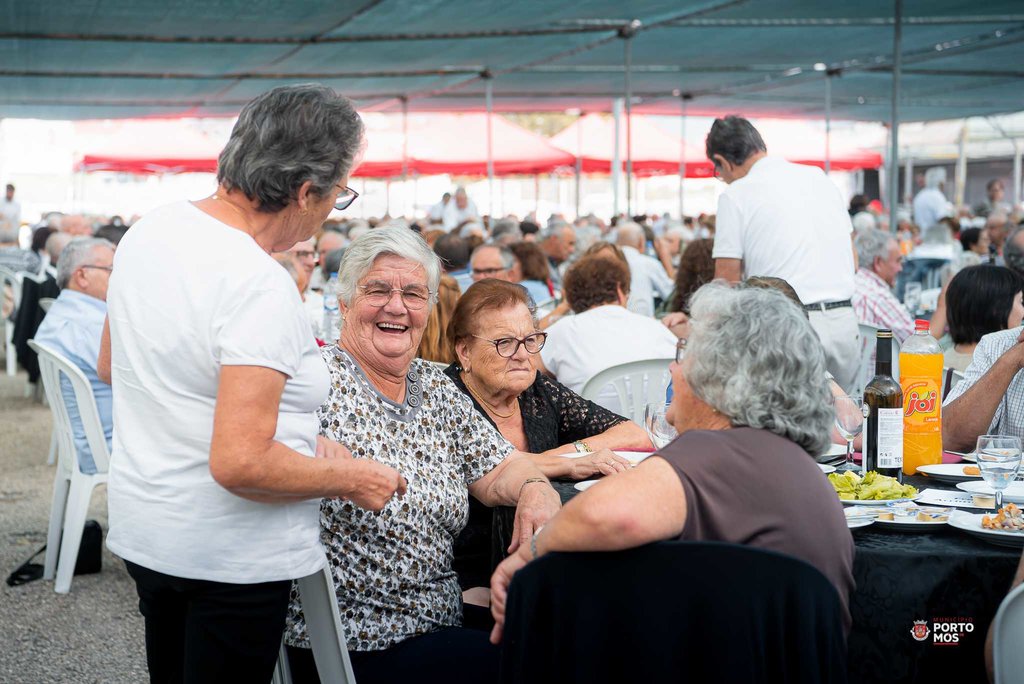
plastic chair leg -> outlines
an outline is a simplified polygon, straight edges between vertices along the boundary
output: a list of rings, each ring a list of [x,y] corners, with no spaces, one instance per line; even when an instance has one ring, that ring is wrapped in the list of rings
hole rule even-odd
[[[271,684],[292,684],[286,648],[283,640],[279,652],[279,658],[275,666],[274,672],[272,677]]]
[[[58,552],[60,547],[61,537],[71,481],[58,471],[54,484],[46,547],[43,578],[47,580],[53,580],[58,562]]]
[[[17,360],[15,348],[13,342],[13,324],[9,321],[4,321],[5,333],[5,341],[6,371],[7,375],[12,377],[17,374]]]
[[[69,593],[77,559],[93,486],[93,482],[88,478],[73,477],[69,494],[60,549],[55,586],[54,590],[58,593]]]
[[[317,573],[297,580],[314,659],[321,681],[337,684],[356,684],[348,654],[337,606],[337,601],[330,573],[326,568]]]
[[[49,452],[47,461],[47,465],[51,466],[56,463],[58,444],[57,435],[55,429],[51,433],[51,439]]]

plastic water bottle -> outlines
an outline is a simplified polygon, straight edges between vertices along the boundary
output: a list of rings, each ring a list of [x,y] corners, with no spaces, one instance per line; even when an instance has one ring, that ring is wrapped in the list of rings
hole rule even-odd
[[[323,298],[323,315],[321,329],[321,338],[324,342],[333,343],[337,341],[340,331],[341,319],[338,298],[338,278],[336,272],[332,272],[328,281],[324,285],[322,290]]]
[[[900,382],[903,392],[904,427],[903,472],[907,475],[916,474],[917,466],[941,463],[943,454],[941,428],[941,401],[940,392],[943,368],[943,355],[940,345],[929,333],[929,321],[917,320],[915,324],[915,334],[906,340],[901,349],[899,357]]]

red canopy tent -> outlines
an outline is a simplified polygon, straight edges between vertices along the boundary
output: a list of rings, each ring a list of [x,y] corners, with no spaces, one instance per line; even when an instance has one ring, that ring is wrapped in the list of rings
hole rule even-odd
[[[582,152],[582,172],[609,174],[611,170],[615,133],[614,119],[597,114],[587,114],[551,139],[552,143],[565,150],[574,153]],[[664,131],[645,116],[635,114],[632,118],[632,156],[634,173],[638,176],[679,174],[680,139]],[[792,134],[792,129],[773,128],[770,124],[766,127],[771,134],[761,131],[768,143],[770,153],[779,154],[793,162],[824,167],[824,137],[816,131],[804,130],[798,135]],[[875,169],[882,165],[881,155],[875,152],[856,148],[833,139],[830,160],[832,170]],[[707,160],[704,148],[688,142],[686,148],[686,178],[706,178],[713,176],[713,165]],[[624,168],[626,161],[626,127],[623,121],[619,134],[620,157]],[[582,148],[579,142],[582,133]]]
[[[482,176],[487,174],[487,134],[485,113],[464,114],[415,114],[408,117],[408,155],[403,163],[403,124],[400,115],[364,114],[367,130],[367,148],[353,176],[376,178],[397,178],[406,173],[422,175],[445,174]],[[194,172],[216,172],[217,158],[226,141],[226,126],[218,136],[183,120],[125,120],[114,122],[83,122],[74,124],[82,155],[74,168],[79,171],[109,171],[145,174]],[[549,173],[561,167],[572,167],[573,155],[552,145],[548,140],[495,115],[492,124],[493,171],[498,175]]]

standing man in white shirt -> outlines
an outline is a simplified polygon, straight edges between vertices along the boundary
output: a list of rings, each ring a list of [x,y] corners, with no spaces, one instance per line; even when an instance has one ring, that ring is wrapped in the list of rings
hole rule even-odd
[[[952,205],[943,193],[943,188],[946,181],[946,170],[941,167],[934,167],[927,170],[925,174],[925,187],[917,193],[913,201],[913,218],[915,223],[920,229],[922,234],[937,223],[940,219],[952,215]]]
[[[21,210],[20,203],[14,200],[15,188],[14,184],[7,184],[4,201],[0,203],[0,233],[12,232],[17,235],[20,224],[20,218]]]
[[[644,231],[637,223],[627,222],[618,226],[616,242],[621,248],[629,266],[631,279],[627,309],[640,315],[653,316],[655,308],[654,303],[655,295],[663,300],[668,298],[673,290],[674,284],[659,261],[641,252],[645,239]]]
[[[443,214],[443,221],[445,229],[450,231],[462,225],[468,221],[480,221],[480,216],[477,208],[475,204],[468,196],[465,188],[460,186],[456,190],[454,196],[454,202],[448,202],[445,207]]]
[[[770,276],[784,279],[795,288],[824,347],[828,369],[840,385],[848,388],[856,378],[859,360],[858,323],[851,304],[854,287],[855,262],[850,218],[839,190],[820,169],[767,156],[766,146],[757,130],[743,117],[731,116],[715,120],[706,140],[706,153],[720,179],[729,185],[719,199],[714,249],[715,277],[735,283],[748,276]]]

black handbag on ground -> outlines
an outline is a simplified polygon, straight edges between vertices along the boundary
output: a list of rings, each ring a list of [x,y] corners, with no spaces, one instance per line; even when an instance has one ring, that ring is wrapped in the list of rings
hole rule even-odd
[[[102,567],[102,543],[103,535],[102,528],[96,520],[87,520],[84,526],[75,568],[74,575],[94,574],[100,572]],[[6,582],[9,586],[16,586],[40,579],[43,575],[44,568],[42,564],[31,562],[47,549],[45,543],[23,563],[7,577]]]

